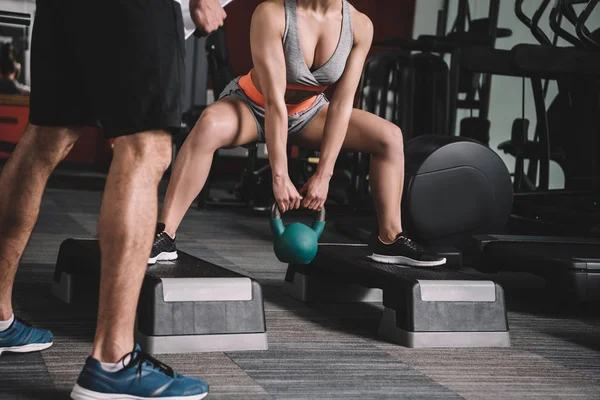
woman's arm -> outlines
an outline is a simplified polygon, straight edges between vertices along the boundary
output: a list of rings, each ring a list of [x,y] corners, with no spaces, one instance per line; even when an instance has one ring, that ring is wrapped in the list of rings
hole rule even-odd
[[[251,48],[255,77],[259,83],[265,102],[265,136],[273,178],[273,187],[275,198],[282,212],[292,208],[298,208],[300,204],[299,195],[289,178],[288,172],[287,151],[288,117],[285,101],[286,81],[286,69],[282,39],[285,26],[285,19],[283,7],[279,4],[272,2],[264,2],[259,5],[253,14],[250,31]]]
[[[333,173],[334,166],[345,137],[353,107],[356,92],[360,81],[366,58],[371,47],[373,36],[373,25],[369,18],[363,14],[359,14],[360,18],[355,21],[354,25],[355,43],[347,62],[344,73],[338,83],[329,106],[326,124],[325,124],[319,164],[316,172],[330,178]]]
[[[373,36],[373,24],[365,14],[358,14],[358,18],[354,18],[354,32],[355,42],[346,64],[345,70],[336,88],[328,110],[323,136],[319,164],[313,177],[302,190],[306,195],[302,206],[316,210],[320,209],[324,204],[327,196],[329,180],[333,174],[335,163],[344,141],[353,107],[355,95],[360,81],[365,61],[372,44]]]

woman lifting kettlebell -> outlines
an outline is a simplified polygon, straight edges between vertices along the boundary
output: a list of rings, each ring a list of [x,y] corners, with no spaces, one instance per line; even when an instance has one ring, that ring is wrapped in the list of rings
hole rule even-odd
[[[401,130],[395,125],[373,114],[353,108],[355,94],[359,84],[364,64],[373,39],[373,26],[369,18],[355,9],[347,0],[268,0],[257,7],[252,18],[250,33],[251,50],[254,67],[247,75],[236,78],[225,88],[219,99],[204,111],[184,143],[174,165],[149,263],[176,258],[175,234],[187,210],[206,182],[215,152],[220,148],[241,146],[255,141],[266,142],[273,179],[273,194],[282,213],[302,206],[312,210],[320,210],[326,201],[335,162],[341,150],[371,153],[370,182],[379,226],[378,239],[374,242],[371,257],[374,261],[420,267],[431,267],[445,264],[445,258],[428,252],[404,234],[401,219],[400,206],[403,188],[404,168],[403,141]],[[315,173],[298,192],[289,177],[286,149],[288,141],[298,147],[320,149],[320,161]],[[337,84],[331,102],[324,94],[326,87]]]

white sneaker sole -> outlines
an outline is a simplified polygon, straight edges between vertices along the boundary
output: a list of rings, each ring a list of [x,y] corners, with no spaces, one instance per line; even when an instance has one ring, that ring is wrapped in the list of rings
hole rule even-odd
[[[71,393],[71,398],[75,400],[119,400],[124,399],[144,400],[148,399],[165,400],[199,400],[205,398],[208,394],[208,392],[203,394],[187,396],[167,397],[144,397],[122,394],[110,394],[96,392],[83,388],[76,384]]]
[[[5,352],[10,353],[27,353],[41,351],[46,349],[52,346],[53,342],[48,343],[36,343],[27,345],[10,347],[0,347],[0,355]]]
[[[417,267],[435,267],[443,265],[446,263],[446,257],[438,261],[419,261],[415,260],[402,256],[390,256],[375,254],[375,253],[367,257],[372,260],[380,263],[391,264],[397,264],[406,266]]]
[[[165,252],[159,253],[156,257],[152,258],[149,258],[148,264],[154,264],[159,261],[169,261],[176,260],[178,257],[177,251],[173,252]]]

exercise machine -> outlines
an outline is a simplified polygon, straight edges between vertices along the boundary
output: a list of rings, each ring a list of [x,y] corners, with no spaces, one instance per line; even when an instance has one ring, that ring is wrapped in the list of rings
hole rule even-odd
[[[600,88],[600,78],[597,69],[600,65],[600,54],[587,48],[578,38],[570,37],[573,47],[556,47],[537,25],[548,4],[544,1],[530,20],[521,9],[522,1],[515,1],[515,14],[528,26],[541,45],[518,45],[511,51],[495,51],[482,55],[474,53],[480,49],[464,52],[465,68],[487,69],[499,74],[522,77],[530,80],[533,92],[537,122],[533,141],[527,139],[528,121],[523,116],[515,121],[510,141],[501,143],[499,148],[515,157],[515,193],[514,221],[523,230],[534,233],[542,231],[553,235],[586,236],[595,234],[595,227],[600,225],[600,210],[598,206],[600,186],[600,167],[598,160],[600,153],[600,143],[597,139],[597,133],[600,126],[596,117],[600,109],[600,100],[597,95]],[[573,0],[557,2],[550,15],[551,25],[557,36],[563,35],[558,28],[561,16],[569,22],[585,23],[586,16],[582,14],[578,17],[572,9]],[[565,190],[549,190],[549,164],[551,160],[557,162],[565,172]],[[547,110],[545,104],[545,90],[542,79],[558,81],[559,94]],[[529,172],[524,173],[524,160],[529,160]],[[539,183],[535,185],[539,165]]]
[[[456,17],[450,31],[446,32],[447,21],[450,7],[449,2],[445,2],[438,15],[437,31],[435,36],[424,35],[418,38],[422,40],[428,40],[447,43],[453,43],[459,46],[477,45],[494,48],[498,39],[512,37],[512,30],[498,27],[500,7],[500,0],[489,1],[488,16],[484,18],[473,19],[471,15],[471,2],[467,0],[459,0],[457,4]],[[484,144],[489,146],[489,139],[490,123],[488,119],[492,78],[492,74],[478,73],[461,69],[459,75],[459,85],[457,93],[457,110],[465,109],[470,111],[470,116],[462,119],[460,123],[459,135],[475,139]]]
[[[597,74],[583,74],[567,69],[552,76],[542,76],[546,81],[542,91],[539,90],[539,79],[534,70],[530,71],[538,121],[533,140],[527,140],[528,122],[524,115],[524,103],[521,119],[515,121],[510,141],[502,142],[498,148],[515,157],[515,191],[519,192],[544,191],[548,188],[549,160],[559,163],[565,175],[565,190],[579,190],[596,186],[600,171],[594,165],[598,156],[598,148],[594,143],[597,130],[599,125],[593,116],[600,108],[595,93],[599,90]],[[584,27],[587,16],[583,13],[578,17],[573,7],[573,3],[588,3],[584,1],[571,1],[561,0],[556,2],[550,13],[550,25],[554,33],[554,40],[550,40],[538,25],[541,17],[546,11],[549,2],[544,0],[531,19],[523,13],[521,0],[515,3],[515,14],[529,29],[542,46],[556,46],[559,36],[574,46],[570,49],[586,50],[586,46],[582,39],[574,36],[560,26],[563,20],[570,22],[574,31],[577,24]],[[544,102],[550,80],[557,80],[559,92],[547,111]],[[523,166],[523,160],[529,160],[529,166],[526,175]],[[540,186],[536,184],[538,172],[538,164],[540,169]],[[577,138],[569,133],[575,128]],[[547,140],[549,149],[544,149]],[[551,63],[558,64],[560,58]],[[560,57],[560,52],[556,52],[555,56]],[[564,53],[570,48],[562,48]]]

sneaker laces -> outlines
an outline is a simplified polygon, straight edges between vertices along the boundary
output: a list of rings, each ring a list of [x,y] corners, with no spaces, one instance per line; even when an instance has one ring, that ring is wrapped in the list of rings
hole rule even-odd
[[[424,252],[424,248],[422,247],[418,244],[407,237],[405,236],[399,236],[398,238],[402,243],[410,248],[415,251],[420,252]]]
[[[156,239],[153,245],[155,247],[159,245],[166,244],[171,244],[169,243],[173,241],[172,240],[168,235],[166,232],[161,232],[156,235]]]
[[[143,367],[148,366],[163,373],[172,378],[175,376],[174,370],[170,367],[164,363],[156,359],[148,354],[138,350],[135,350],[123,356],[120,362],[122,362],[124,367],[126,368],[137,360],[137,371],[136,371],[140,378],[142,377]],[[131,360],[127,366],[125,364],[125,359],[129,356],[131,356]]]

